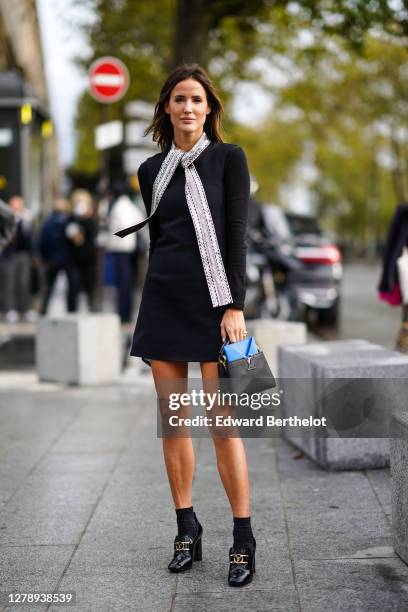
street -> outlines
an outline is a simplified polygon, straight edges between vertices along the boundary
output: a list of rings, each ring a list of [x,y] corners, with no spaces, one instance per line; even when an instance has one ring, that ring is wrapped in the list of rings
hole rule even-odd
[[[217,471],[210,439],[194,439],[197,462],[192,501],[203,526],[203,562],[195,563],[191,571],[178,576],[167,573],[175,530],[175,517],[161,453],[161,441],[157,438],[155,405],[150,380],[129,370],[119,386],[99,388],[63,388],[49,384],[39,385],[31,373],[0,376],[2,400],[1,417],[1,470],[0,571],[3,597],[5,592],[76,592],[76,603],[69,608],[83,612],[139,610],[163,611],[188,610],[229,610],[233,608],[274,611],[404,610],[408,605],[408,569],[392,551],[390,527],[390,490],[388,470],[334,473],[325,473],[280,439],[246,439],[252,490],[252,514],[257,544],[257,567],[254,583],[237,592],[226,584],[232,525],[231,513]],[[58,606],[20,606],[19,610],[58,610]]]
[[[400,327],[402,310],[400,306],[393,307],[378,299],[377,286],[381,270],[378,264],[372,265],[364,263],[344,266],[344,278],[342,283],[341,304],[341,323],[338,330],[324,329],[317,330],[319,335],[325,339],[337,339],[341,340],[357,338],[365,339],[391,349],[395,348],[395,341]]]
[[[74,592],[76,598],[70,609],[83,612],[139,610],[163,611],[192,610],[199,611],[240,609],[313,612],[334,611],[405,610],[408,606],[408,568],[393,551],[391,536],[391,510],[389,470],[383,469],[327,474],[281,439],[245,439],[249,462],[254,533],[258,543],[255,582],[237,592],[227,586],[228,550],[232,542],[232,516],[217,470],[211,441],[206,438],[194,439],[196,458],[193,503],[204,529],[202,562],[195,563],[191,571],[178,576],[167,573],[175,532],[175,516],[156,427],[155,396],[150,373],[133,357],[118,385],[78,388],[38,382],[34,370],[1,372],[0,377],[1,409],[0,414],[1,464],[0,569],[3,612],[12,609],[4,605],[5,592]],[[377,302],[373,289],[378,270],[372,267],[355,266],[346,268],[343,298],[344,310],[340,338],[356,337],[391,345],[399,322],[391,310]],[[57,606],[30,605],[19,610],[57,610]],[[197,376],[197,366],[191,363],[190,376]],[[380,310],[382,325],[377,324]],[[309,342],[317,338],[309,333]]]

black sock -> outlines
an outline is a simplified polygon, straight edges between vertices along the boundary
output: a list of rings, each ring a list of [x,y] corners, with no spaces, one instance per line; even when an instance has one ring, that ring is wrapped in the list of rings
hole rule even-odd
[[[233,545],[234,548],[240,547],[244,545],[248,545],[252,547],[253,543],[253,534],[251,526],[251,517],[233,517],[234,524],[233,531],[233,536],[234,540]]]
[[[196,534],[197,528],[196,517],[193,511],[193,505],[192,507],[176,509],[178,532],[179,535],[184,535],[186,534],[194,538]]]

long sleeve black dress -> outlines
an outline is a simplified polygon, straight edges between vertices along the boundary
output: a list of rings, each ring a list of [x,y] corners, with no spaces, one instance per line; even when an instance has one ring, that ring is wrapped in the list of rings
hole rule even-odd
[[[200,362],[217,361],[222,341],[220,324],[226,308],[244,309],[246,261],[246,235],[249,195],[249,174],[245,154],[238,145],[212,142],[194,162],[203,185],[211,212],[218,241],[233,299],[232,303],[225,306],[213,307],[211,301],[192,220],[185,197],[185,174],[182,166],[178,166],[149,224],[150,236],[149,264],[142,293],[142,297],[130,354],[141,358],[150,365],[149,360]],[[138,174],[141,191],[148,216],[150,212],[153,182],[168,151],[164,151],[148,159],[140,166]]]

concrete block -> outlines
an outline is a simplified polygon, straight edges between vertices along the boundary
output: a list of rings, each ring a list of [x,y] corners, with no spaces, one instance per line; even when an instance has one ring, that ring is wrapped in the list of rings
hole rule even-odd
[[[301,322],[293,322],[281,321],[270,319],[255,319],[247,321],[246,325],[248,334],[254,336],[255,340],[259,344],[263,351],[270,367],[275,376],[278,375],[278,369],[279,367],[277,355],[277,349],[279,346],[294,345],[302,345],[306,343],[307,339],[307,334],[306,325]]]
[[[117,382],[120,376],[121,364],[121,330],[119,317],[115,314],[99,313],[97,314],[75,314],[52,318],[44,317],[38,322],[36,344],[36,363],[39,380],[81,385],[93,385]]]
[[[391,435],[393,436],[391,440],[391,492],[392,514],[393,547],[395,551],[401,558],[404,562],[408,564],[408,523],[407,519],[408,507],[408,413],[393,414],[391,422]]]
[[[403,384],[395,385],[395,379],[406,379],[408,375],[408,357],[363,340],[329,342],[291,347],[280,347],[278,353],[280,384],[284,391],[282,417],[296,416],[300,418],[327,417],[329,422],[342,425],[346,422],[354,437],[346,437],[347,429],[341,427],[337,429],[339,437],[323,437],[322,432],[305,428],[282,427],[283,436],[325,469],[334,470],[377,468],[389,466],[389,440],[384,432],[384,417],[389,418],[395,407],[403,405]]]

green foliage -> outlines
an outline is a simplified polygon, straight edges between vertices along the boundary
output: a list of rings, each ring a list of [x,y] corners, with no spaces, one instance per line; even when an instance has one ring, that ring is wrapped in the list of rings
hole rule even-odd
[[[334,42],[314,63],[304,67],[302,74],[279,91],[278,109],[294,107],[302,114],[299,123],[304,130],[305,140],[313,146],[318,177],[312,188],[319,213],[328,216],[339,232],[354,235],[363,242],[385,231],[386,226],[377,221],[389,218],[397,202],[407,197],[405,186],[408,147],[406,137],[402,137],[407,114],[408,86],[407,78],[408,52],[400,42],[379,35],[371,35],[366,38],[364,54],[352,54],[341,41]]]
[[[256,197],[262,201],[279,203],[282,184],[289,181],[294,167],[299,160],[303,152],[302,133],[301,127],[294,123],[278,122],[272,118],[260,128],[251,130],[242,126],[236,126],[231,129],[228,140],[239,143],[246,152],[251,173],[258,180],[260,187]]]
[[[251,170],[260,184],[259,196],[266,201],[281,202],[282,187],[291,181],[306,150],[312,153],[317,176],[310,187],[317,210],[342,235],[352,236],[363,242],[383,234],[396,202],[406,196],[408,146],[405,126],[408,108],[408,70],[407,65],[408,13],[387,0],[261,0],[254,2],[239,0],[155,0],[88,0],[95,13],[95,22],[84,27],[92,50],[91,57],[78,59],[86,70],[92,60],[103,55],[115,55],[124,61],[132,75],[130,89],[124,100],[108,108],[102,117],[100,105],[84,94],[79,105],[77,119],[78,140],[75,169],[92,173],[99,168],[99,157],[93,146],[94,127],[101,121],[122,116],[124,103],[137,98],[154,102],[165,76],[178,58],[193,52],[194,58],[209,69],[226,109],[226,141],[240,143],[247,153]],[[260,126],[235,125],[231,115],[231,104],[237,84],[243,81],[256,83],[272,95],[271,111]],[[187,3],[195,13],[186,14]]]
[[[127,67],[131,76],[129,90],[124,98],[113,105],[102,105],[92,99],[87,91],[80,99],[76,120],[77,132],[77,154],[72,170],[92,174],[98,172],[100,161],[100,153],[94,149],[94,128],[103,121],[123,117],[123,108],[128,101],[139,99],[155,103],[159,88],[168,69],[167,61],[171,54],[172,29],[169,24],[173,18],[174,10],[174,0],[160,0],[160,11],[157,2],[142,1],[132,2],[125,0],[97,0],[89,3],[95,11],[96,19],[93,24],[84,28],[92,51],[92,56],[78,58],[77,62],[86,72],[94,60],[100,57],[113,55],[123,61]]]

